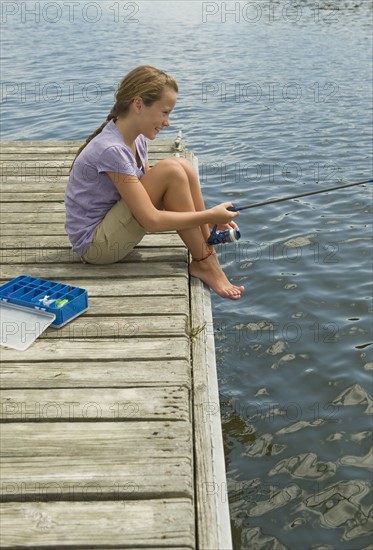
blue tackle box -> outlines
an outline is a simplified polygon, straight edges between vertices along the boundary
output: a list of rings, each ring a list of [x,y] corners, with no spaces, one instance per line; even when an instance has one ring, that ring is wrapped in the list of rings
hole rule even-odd
[[[85,289],[52,281],[22,275],[0,286],[1,343],[2,345],[19,349],[26,349],[49,325],[56,328],[61,327],[88,309],[88,294]]]

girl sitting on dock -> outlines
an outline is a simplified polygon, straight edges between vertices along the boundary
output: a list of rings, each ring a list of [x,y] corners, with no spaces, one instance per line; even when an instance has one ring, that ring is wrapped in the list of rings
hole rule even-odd
[[[72,165],[65,195],[66,217],[65,228],[74,250],[85,263],[100,264],[114,263],[125,257],[140,241],[147,232],[160,232],[176,230],[193,257],[188,269],[191,275],[199,278],[223,298],[239,299],[245,287],[232,285],[223,272],[213,246],[206,243],[210,233],[209,225],[220,224],[219,229],[228,229],[237,227],[233,219],[239,214],[226,209],[233,204],[226,202],[206,210],[195,169],[187,159],[174,157],[159,161],[155,166],[149,168],[147,139],[154,140],[161,129],[170,125],[169,117],[176,103],[178,88],[176,80],[155,67],[144,65],[133,70],[124,77],[117,90],[115,103],[106,120],[86,141],[79,149]]]

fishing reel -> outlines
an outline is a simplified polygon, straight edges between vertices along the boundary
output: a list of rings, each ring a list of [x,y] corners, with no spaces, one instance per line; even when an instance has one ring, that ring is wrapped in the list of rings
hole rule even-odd
[[[215,245],[233,242],[237,241],[241,236],[240,230],[231,228],[231,229],[223,231],[217,231],[217,225],[215,225],[212,230],[209,238],[207,242],[211,245]]]

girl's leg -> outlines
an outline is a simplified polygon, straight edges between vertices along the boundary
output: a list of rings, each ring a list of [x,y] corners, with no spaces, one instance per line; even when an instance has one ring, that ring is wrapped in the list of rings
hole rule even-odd
[[[154,205],[158,208],[173,211],[196,211],[195,205],[192,197],[187,176],[185,171],[177,161],[173,159],[167,159],[156,164],[141,180]],[[188,248],[193,258],[201,258],[207,255],[210,250],[202,234],[200,226],[194,228],[178,231],[180,236]]]
[[[172,211],[195,211],[199,209],[205,209],[201,193],[196,190],[196,184],[198,180],[191,185],[185,168],[175,159],[167,159],[158,163],[147,173],[143,177],[141,181],[149,195],[154,205],[158,208],[162,208]],[[237,287],[231,284],[222,270],[215,253],[211,254],[212,250],[206,241],[209,234],[208,225],[200,227],[177,231],[192,255],[193,260],[189,267],[190,273],[202,280],[218,294],[224,297],[235,299],[240,297],[243,287]]]
[[[198,174],[190,162],[186,159],[179,157],[175,157],[175,160],[182,166],[186,173],[188,179],[190,190],[195,207],[195,211],[200,211],[205,210],[205,205],[200,185],[198,178]],[[206,241],[209,238],[210,232],[209,226],[206,223],[201,229]]]

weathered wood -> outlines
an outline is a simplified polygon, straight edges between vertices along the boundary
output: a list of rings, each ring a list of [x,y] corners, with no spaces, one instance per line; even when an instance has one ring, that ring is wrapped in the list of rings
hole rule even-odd
[[[130,316],[90,316],[89,309],[84,317],[78,317],[66,325],[58,329],[49,327],[39,338],[68,339],[110,338],[119,339],[136,337],[181,336],[185,335],[186,327],[186,320],[187,312],[182,315],[162,315],[157,316],[143,315],[138,315],[139,311],[135,311],[136,315]]]
[[[60,247],[62,246],[71,247],[69,240],[61,224],[35,224],[33,227],[27,224],[27,230],[24,225],[21,229],[18,224],[8,225],[1,229],[1,241],[0,246],[7,249],[22,247],[22,248],[33,247],[37,245],[45,247]],[[186,247],[177,233],[160,233],[158,234],[146,234],[138,244],[136,248],[150,248],[154,247],[158,248],[167,247]],[[38,230],[39,236],[34,232]],[[12,234],[9,229],[13,229]]]
[[[176,312],[180,315],[188,316],[189,312],[189,305],[186,296],[169,296],[163,299],[158,296],[139,296],[135,302],[131,296],[127,296],[119,299],[118,297],[89,298],[89,310],[80,316],[80,324],[71,325],[72,334],[75,330],[81,332],[88,338],[91,331],[92,335],[98,338],[102,335],[102,331],[98,330],[97,326],[100,322],[101,317],[111,315],[112,321],[112,334],[115,339],[120,337],[117,331],[118,327],[117,324],[122,316],[127,315],[137,316],[146,315],[172,315]],[[136,334],[137,329],[135,317],[131,322],[133,327],[129,329],[133,335]],[[58,334],[62,335],[63,329]]]
[[[2,477],[3,499],[18,500],[16,498],[40,500],[39,486],[52,487],[45,498],[69,500],[72,485],[83,488],[96,499],[100,495],[107,499],[124,498],[134,499],[169,497],[192,496],[191,470],[193,449],[190,422],[180,421],[132,421],[101,421],[102,409],[101,404],[89,401],[82,406],[83,415],[92,414],[93,420],[61,422],[20,422],[4,423],[2,427],[2,454],[1,465]],[[113,402],[114,411],[119,407]],[[133,411],[135,406],[130,406],[128,410]],[[70,402],[70,411],[74,407]],[[48,407],[56,407],[50,403]]]
[[[8,175],[17,176],[34,176],[38,179],[45,180],[54,177],[69,176],[72,158],[62,159],[61,160],[51,157],[51,160],[39,160],[35,158],[28,160],[22,160],[15,156],[14,160],[3,160],[0,164],[0,175],[6,183]],[[155,154],[149,154],[149,165],[152,166],[162,160],[170,158],[170,152],[158,152]]]
[[[128,278],[124,279],[120,277],[116,279],[112,278],[107,280],[93,279],[76,279],[65,275],[58,278],[59,282],[85,288],[88,292],[89,298],[106,296],[117,297],[130,296],[134,297],[149,296],[185,296],[188,291],[188,279],[182,276],[159,277],[145,277],[133,279]],[[85,315],[90,316],[89,309]],[[9,282],[5,279],[2,283]]]
[[[17,223],[17,217],[19,218],[22,217],[22,222],[24,225],[31,223],[35,223],[47,225],[48,227],[50,220],[52,224],[59,223],[62,228],[65,221],[66,216],[62,211],[58,212],[54,212],[52,217],[48,212],[48,216],[41,216],[40,212],[32,212],[28,211],[22,212],[22,216],[16,216],[15,216],[14,212],[8,212],[3,205],[3,212],[0,218],[0,223],[2,226],[15,224],[19,225],[19,220]],[[23,203],[26,205],[28,203]]]
[[[0,151],[1,195],[1,281],[5,282],[21,274],[63,282],[86,288],[89,296],[89,310],[60,329],[49,328],[26,352],[2,348],[1,446],[2,504],[1,548],[107,549],[111,548],[195,550],[223,550],[219,523],[221,517],[213,484],[217,482],[215,463],[216,441],[207,417],[206,402],[211,404],[210,382],[206,361],[206,331],[197,336],[193,344],[192,366],[187,326],[203,325],[204,308],[210,308],[209,291],[193,278],[189,303],[188,253],[176,232],[147,235],[123,261],[110,265],[84,265],[72,250],[64,229],[65,216],[64,197],[71,162],[81,141],[65,142],[2,142]],[[157,140],[150,143],[149,165],[176,154],[193,161],[193,155],[184,149],[177,153],[171,140]],[[195,505],[197,511],[198,541],[195,532]],[[214,400],[218,400],[216,387],[212,383]]]
[[[63,151],[53,152],[55,151],[44,152],[33,150],[30,148],[26,151],[0,152],[0,166],[11,167],[19,166],[26,167],[30,166],[33,167],[46,167],[50,168],[63,167],[68,169],[69,171],[76,152],[76,150]],[[176,150],[166,147],[160,147],[149,151],[148,158],[149,164],[156,159],[168,158],[174,155]],[[185,156],[183,151],[180,156]]]
[[[47,213],[54,213],[61,212],[66,213],[66,209],[63,202],[48,202],[44,201],[38,202],[34,201],[32,204],[25,202],[19,202],[3,203],[1,204],[0,213],[21,213],[26,212]]]
[[[64,550],[65,548],[101,550],[105,549],[134,548],[139,545],[139,533],[141,533],[141,548],[151,549],[176,547],[194,549],[194,514],[191,500],[184,498],[171,499],[145,500],[141,501],[87,502],[21,503],[5,503],[1,505],[2,524],[0,543],[3,549],[33,547]]]
[[[215,490],[220,490],[220,487],[214,487],[215,480],[212,462],[213,452],[210,425],[207,421],[209,414],[218,407],[219,403],[210,403],[205,352],[205,338],[206,328],[197,336],[192,344],[194,403],[193,407],[195,423],[194,439],[195,451],[196,504],[197,518],[197,535],[200,548],[219,548],[216,529],[210,529],[209,526],[216,525],[217,520],[216,511],[211,493]],[[192,301],[191,316],[191,322],[193,326],[203,327],[205,322],[203,315],[203,288],[200,281],[192,277],[190,281]]]
[[[27,360],[32,361],[65,360],[84,360],[88,358],[104,361],[123,359],[127,360],[158,359],[162,360],[175,359],[185,359],[189,357],[189,345],[188,338],[172,337],[172,338],[161,337],[157,338],[135,338],[120,340],[102,338],[97,340],[87,339],[80,339],[55,341],[54,339],[38,339],[27,351]],[[2,353],[2,361],[17,361],[22,362],[25,353],[14,349],[3,348]]]
[[[22,181],[19,177],[8,177],[6,182],[2,180],[0,182],[0,196],[2,200],[5,192],[12,196],[10,196],[10,200],[19,200],[19,195],[22,194],[22,198],[26,200],[26,198],[29,194],[36,193],[45,193],[49,196],[52,195],[50,200],[54,200],[53,195],[54,193],[61,194],[63,198],[59,200],[64,200],[65,189],[69,178],[67,177],[55,178],[46,185],[45,183],[36,181],[31,177]]]
[[[2,390],[0,398],[0,420],[10,422],[39,421],[89,421],[158,420],[188,421],[190,414],[188,403],[188,393],[186,388],[178,387],[170,387],[166,388],[137,388],[117,389],[111,388],[109,393],[105,388],[97,389],[92,388],[86,389],[49,389],[47,395],[44,390],[34,389]]]
[[[0,250],[0,261],[5,264],[29,263],[34,264],[40,263],[44,264],[53,263],[81,263],[80,258],[70,248],[46,247],[37,245],[33,248],[4,248]],[[142,263],[157,262],[162,263],[174,260],[179,262],[183,261],[187,262],[187,255],[185,248],[179,247],[173,248],[169,247],[160,249],[137,247],[118,263],[124,264],[133,263]]]
[[[24,212],[22,214],[22,221],[23,227],[30,223],[34,223],[43,224],[48,228],[51,216],[47,217],[40,216],[40,213]],[[7,225],[17,224],[19,227],[19,220],[17,223],[17,216],[14,215],[14,213],[8,213],[4,210],[0,218],[0,223],[2,226]],[[65,215],[61,212],[55,212],[52,218],[51,224],[59,223],[62,228],[65,220]]]
[[[19,141],[5,140],[1,142],[1,149],[3,152],[7,149],[12,148],[22,152],[27,147],[39,151],[41,147],[46,148],[50,148],[53,153],[55,148],[66,148],[73,147],[75,152],[84,142],[84,140],[72,140],[56,141],[46,140],[41,142],[39,141],[31,140]],[[165,147],[171,150],[174,148],[172,139],[167,139],[157,138],[156,140],[148,142],[149,150],[156,149],[159,147]],[[182,144],[184,144],[184,140],[182,140]]]
[[[178,276],[187,277],[186,266],[186,262],[154,262],[151,264],[125,263],[119,262],[115,264],[107,265],[90,265],[79,263],[68,263],[64,264],[55,262],[55,263],[35,265],[31,264],[9,264],[1,265],[0,272],[0,279],[11,279],[23,274],[44,279],[57,280],[81,279],[88,280],[96,280],[100,278],[104,280],[119,279],[125,283],[126,279],[141,278],[145,280],[151,277],[157,278],[160,277]]]
[[[90,334],[95,338],[99,338],[103,336],[103,330],[100,325],[102,316],[111,316],[112,327],[111,328],[111,335],[116,339],[120,338],[118,331],[118,323],[121,323],[121,317],[127,314],[133,316],[130,322],[130,326],[126,329],[129,335],[136,335],[138,330],[137,320],[134,316],[159,315],[172,316],[176,311],[179,315],[188,316],[189,312],[189,305],[186,296],[169,296],[163,299],[158,296],[144,296],[138,297],[135,302],[131,296],[127,296],[121,298],[115,297],[93,298],[89,298],[89,310],[80,316],[79,320],[73,321],[64,328],[59,329],[58,336],[63,338],[62,333],[66,330],[68,335],[67,327],[70,326],[71,330],[70,334],[83,334],[85,338],[90,339]]]
[[[17,151],[4,153],[0,153],[0,170],[2,165],[6,170],[10,169],[10,173],[17,173],[16,168],[22,168],[22,174],[25,167],[44,168],[65,168],[68,175],[76,150],[72,151],[46,152],[37,152],[30,149],[24,152]],[[171,150],[168,148],[164,147],[149,152],[148,157],[149,165],[152,166],[152,163],[156,162],[160,159],[168,158],[175,155],[176,150]],[[185,157],[185,153],[181,152],[180,156]]]
[[[192,342],[192,350],[194,401],[193,405],[194,421],[195,468],[197,525],[198,548],[202,549],[207,548],[230,549],[231,540],[228,504],[226,496],[226,484],[220,418],[220,408],[216,376],[215,355],[210,357],[211,350],[207,344],[211,344],[212,316],[207,312],[211,311],[211,301],[209,291],[198,278],[191,277],[190,281],[191,293],[191,322],[193,326],[204,328]],[[212,359],[214,361],[213,370],[209,364]]]
[[[3,389],[52,388],[108,388],[143,387],[182,386],[190,389],[191,383],[189,357],[184,359],[156,360],[128,360],[124,358],[120,360],[100,361],[88,358],[84,362],[73,360],[68,361],[56,360],[52,356],[46,361],[31,362],[25,355],[22,360],[10,361],[2,361],[1,368],[1,384]]]
[[[90,298],[90,316],[112,313],[113,318],[118,315],[130,314],[136,314],[140,315],[149,314],[160,314],[167,315],[176,312],[186,315],[189,313],[187,296],[169,296],[165,299],[155,296],[146,296],[138,297],[135,302],[130,296],[119,299],[116,297]],[[86,319],[87,315],[80,317]]]
[[[26,173],[22,168],[22,162],[23,154],[19,157],[15,156],[13,161],[0,161],[0,173],[3,177],[1,183],[5,192],[7,185],[14,185],[15,192],[27,189],[29,185],[37,185],[42,186],[42,190],[51,189],[62,184],[65,188],[69,178],[69,171],[67,162],[65,157],[66,170],[62,172],[55,167],[52,171],[53,163],[53,158],[49,165],[50,176],[45,173],[45,169],[41,170],[39,165],[38,171]],[[167,154],[162,153],[161,157],[160,155],[150,153],[149,158],[149,163],[150,167],[154,166],[158,161],[172,156],[176,153],[171,151]],[[192,159],[192,154],[188,151],[184,151],[176,154],[183,158]],[[73,155],[67,161],[71,163]]]

